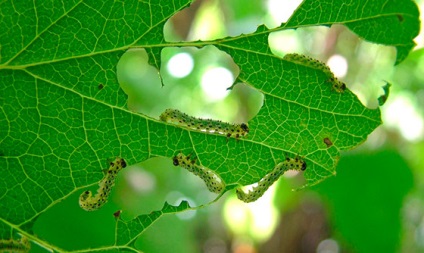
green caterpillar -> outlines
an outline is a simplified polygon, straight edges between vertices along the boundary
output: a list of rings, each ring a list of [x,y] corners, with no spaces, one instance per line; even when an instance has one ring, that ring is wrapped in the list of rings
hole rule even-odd
[[[99,184],[99,188],[95,196],[93,196],[91,191],[86,191],[81,194],[79,198],[79,204],[81,208],[87,211],[93,211],[98,209],[104,205],[107,201],[112,188],[114,185],[117,174],[120,170],[126,167],[126,163],[123,158],[117,157],[114,161],[110,163],[110,166],[106,173],[104,177]]]
[[[310,57],[303,55],[295,53],[289,53],[291,54],[287,54],[282,58],[285,60],[289,61],[306,66],[311,68],[320,70],[324,72],[328,77],[327,83],[328,82],[332,83],[332,87],[336,92],[340,93],[344,92],[346,88],[346,84],[337,79],[326,64],[320,61]]]
[[[24,252],[29,252],[31,245],[27,238],[23,236],[21,239],[17,240],[11,240],[13,239],[5,240],[0,240],[0,252],[17,252],[15,253]]]
[[[246,123],[238,124],[232,124],[216,120],[206,119],[201,119],[190,116],[178,110],[174,109],[167,109],[160,115],[160,119],[165,122],[170,122],[184,127],[188,129],[192,129],[201,132],[224,135],[228,137],[232,137],[237,139],[245,136],[249,133],[249,129]]]
[[[295,157],[297,158],[286,158],[286,160],[280,163],[269,173],[259,181],[257,186],[247,193],[246,193],[240,188],[236,188],[236,194],[239,199],[247,203],[255,201],[262,196],[269,187],[275,182],[279,179],[279,177],[289,170],[304,171],[306,168],[306,163],[302,159]]]
[[[202,167],[196,164],[196,160],[191,158],[190,156],[186,156],[180,152],[179,154],[173,157],[173,162],[174,166],[179,166],[200,177],[205,183],[209,191],[219,194],[225,187],[225,185],[220,177],[210,169]]]

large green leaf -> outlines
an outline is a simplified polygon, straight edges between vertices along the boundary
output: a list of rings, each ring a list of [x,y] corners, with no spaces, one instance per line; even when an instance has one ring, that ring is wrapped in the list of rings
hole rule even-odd
[[[284,60],[272,54],[268,44],[268,33],[281,30],[320,25],[344,24],[365,40],[396,47],[398,51],[398,62],[404,59],[413,46],[412,40],[419,32],[418,9],[412,1],[383,0],[367,1],[304,1],[288,22],[270,30],[261,25],[255,33],[211,41],[185,42],[165,42],[163,35],[163,24],[175,13],[189,5],[191,1],[166,1],[91,2],[87,1],[38,3],[22,1],[8,1],[0,3],[0,95],[0,177],[4,179],[0,181],[0,236],[7,239],[16,231],[44,245],[50,244],[33,235],[32,225],[39,215],[69,196],[97,183],[103,176],[102,171],[107,158],[121,156],[131,165],[155,156],[172,157],[178,152],[195,154],[202,165],[216,171],[228,185],[227,189],[256,182],[287,156],[301,156],[309,166],[304,175],[310,186],[334,174],[340,151],[350,149],[365,141],[366,137],[381,123],[379,109],[372,110],[364,107],[353,93],[347,90],[343,93],[336,93],[327,82],[327,76],[321,71]],[[154,66],[160,67],[160,52],[165,47],[200,46],[213,45],[229,54],[240,68],[238,80],[259,90],[266,98],[258,115],[249,122],[250,132],[247,138],[236,141],[224,137],[189,131],[128,110],[126,106],[126,96],[120,88],[116,78],[116,65],[120,57],[127,49],[141,47],[146,49]],[[124,247],[163,214],[193,209],[184,202],[178,206],[165,205],[163,209],[127,222],[118,222],[119,237],[117,247]],[[334,144],[329,148],[324,141],[326,137]]]
[[[382,150],[374,153],[364,154],[356,154],[349,156],[344,156],[339,165],[340,173],[334,178],[327,180],[315,188],[327,202],[329,206],[329,216],[336,229],[333,234],[337,235],[339,241],[348,243],[355,252],[394,252],[398,251],[400,235],[402,231],[402,211],[406,196],[413,186],[413,175],[408,165],[397,152],[390,150]],[[361,181],[361,187],[355,186]],[[363,229],[365,227],[370,229]]]

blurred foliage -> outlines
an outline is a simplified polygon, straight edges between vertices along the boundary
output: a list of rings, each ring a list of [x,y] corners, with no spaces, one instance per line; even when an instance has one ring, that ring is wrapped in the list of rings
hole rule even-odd
[[[413,179],[411,171],[408,165],[396,151],[381,150],[377,152],[371,152],[346,155],[339,163],[337,176],[328,180],[317,187],[318,192],[328,204],[330,221],[334,231],[334,235],[343,242],[348,243],[350,248],[355,252],[394,252],[398,250],[401,237],[401,210],[407,194],[413,187]]]

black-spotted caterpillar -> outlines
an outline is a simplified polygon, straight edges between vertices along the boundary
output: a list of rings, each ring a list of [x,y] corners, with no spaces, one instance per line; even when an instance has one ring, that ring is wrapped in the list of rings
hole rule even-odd
[[[279,177],[289,170],[304,171],[306,168],[306,164],[301,158],[295,157],[297,158],[286,158],[286,160],[280,163],[269,173],[259,181],[257,186],[247,193],[244,192],[241,188],[237,188],[236,193],[237,197],[241,200],[247,203],[255,201],[262,196],[265,192],[273,183],[279,179]]]
[[[282,58],[285,60],[300,64],[305,66],[323,71],[328,77],[327,83],[328,82],[332,83],[332,86],[335,91],[341,93],[346,89],[346,84],[337,79],[326,64],[320,61],[307,56],[295,53],[289,53],[291,54],[287,54]]]
[[[200,177],[205,183],[209,191],[216,193],[220,193],[225,187],[223,180],[215,173],[209,169],[196,164],[196,159],[192,159],[190,156],[186,156],[180,152],[179,154],[173,157],[173,163],[175,166],[179,166]]]
[[[112,188],[114,185],[116,176],[120,170],[126,167],[126,163],[124,159],[117,157],[115,161],[111,162],[109,168],[105,174],[104,178],[100,181],[98,190],[95,196],[92,196],[92,191],[86,191],[81,194],[79,198],[79,204],[81,208],[87,211],[93,211],[98,209],[104,205],[107,201]]]
[[[160,115],[160,119],[165,122],[170,122],[182,126],[186,128],[191,129],[202,132],[224,135],[228,137],[232,137],[237,139],[245,136],[249,133],[249,129],[246,123],[238,124],[232,124],[216,120],[206,119],[201,119],[190,116],[178,110],[174,109],[167,109]]]
[[[16,240],[11,240],[13,239],[5,240],[0,240],[0,252],[18,252],[16,253],[23,252],[29,252],[31,245],[27,238],[25,237],[20,238],[22,239]]]

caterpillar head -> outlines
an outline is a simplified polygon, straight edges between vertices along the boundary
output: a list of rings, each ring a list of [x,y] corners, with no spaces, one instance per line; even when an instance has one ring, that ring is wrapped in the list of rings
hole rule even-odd
[[[173,159],[173,165],[175,166],[179,166],[179,160],[177,156],[174,156]]]
[[[243,123],[241,124],[241,128],[244,132],[249,133],[249,126],[248,128],[247,124]]]

